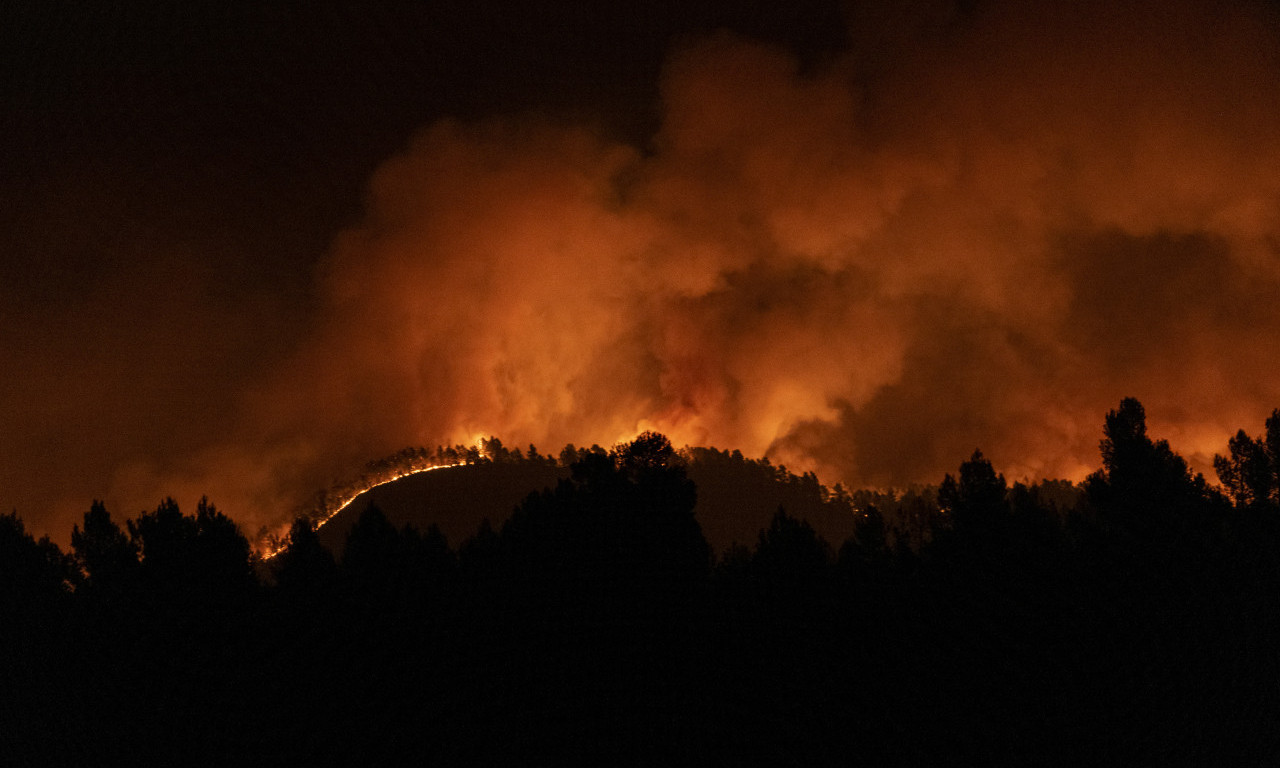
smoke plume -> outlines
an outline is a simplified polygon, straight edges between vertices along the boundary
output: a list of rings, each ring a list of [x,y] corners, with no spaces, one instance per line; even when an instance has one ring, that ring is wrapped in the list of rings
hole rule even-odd
[[[316,270],[319,319],[295,351],[238,392],[222,439],[189,450],[153,473],[142,466],[116,468],[112,493],[126,499],[203,492],[249,526],[279,520],[301,499],[347,469],[406,445],[466,442],[491,433],[510,445],[608,444],[654,428],[680,443],[732,447],[854,486],[936,481],[979,446],[1010,477],[1081,477],[1095,466],[1102,415],[1126,395],[1145,403],[1154,431],[1203,467],[1237,427],[1255,429],[1280,399],[1280,120],[1280,25],[1266,8],[1177,1],[1136,9],[1101,3],[1006,3],[853,12],[848,52],[805,65],[790,52],[725,34],[684,44],[672,52],[661,83],[661,127],[645,146],[632,146],[588,125],[532,115],[429,125],[369,181],[365,218],[339,236]]]

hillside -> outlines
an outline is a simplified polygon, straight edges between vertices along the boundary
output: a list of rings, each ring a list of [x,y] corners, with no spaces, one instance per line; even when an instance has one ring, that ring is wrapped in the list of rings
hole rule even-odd
[[[317,532],[323,545],[340,554],[348,532],[361,511],[373,503],[399,528],[409,523],[422,530],[435,523],[453,546],[473,535],[484,518],[497,529],[530,493],[554,486],[559,479],[568,476],[568,468],[539,461],[514,460],[482,463],[411,475],[366,491]],[[812,474],[797,476],[761,460],[748,460],[739,453],[706,448],[694,448],[681,451],[699,493],[695,514],[713,551],[721,552],[735,542],[751,546],[781,505],[790,515],[805,520],[835,549],[853,533],[855,515],[848,501],[833,497]]]
[[[437,525],[454,547],[475,533],[482,520],[488,519],[496,529],[529,493],[554,486],[560,477],[567,476],[568,469],[540,462],[517,461],[497,463],[487,462],[410,475],[367,491],[317,531],[320,542],[336,553],[341,553],[347,535],[361,511],[371,504],[376,505],[396,527],[412,524],[422,530],[433,524]]]

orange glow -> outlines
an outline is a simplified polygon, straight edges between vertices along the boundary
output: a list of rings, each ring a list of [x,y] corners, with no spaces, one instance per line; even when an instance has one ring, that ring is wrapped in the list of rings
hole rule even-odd
[[[100,470],[94,494],[138,510],[171,493],[205,493],[249,529],[278,528],[301,501],[342,471],[402,445],[470,442],[481,428],[513,446],[610,445],[652,428],[675,443],[733,448],[851,487],[936,482],[979,447],[1008,477],[1082,477],[1096,467],[1103,415],[1126,395],[1143,401],[1155,436],[1165,436],[1202,472],[1238,427],[1254,430],[1280,401],[1280,257],[1280,64],[1280,27],[1261,11],[1174,1],[1157,14],[1095,2],[1056,4],[994,2],[965,15],[907,14],[888,28],[854,24],[848,54],[804,65],[787,51],[722,34],[675,49],[661,80],[658,130],[642,148],[595,128],[526,116],[428,125],[369,181],[364,216],[336,238],[315,274],[318,309],[300,344],[241,387],[214,427],[167,453],[149,445]],[[91,494],[74,487],[64,517],[81,514]],[[53,381],[60,367],[23,367]],[[162,392],[130,406],[144,414]]]
[[[729,37],[716,37],[676,53],[663,80],[664,121],[650,156],[581,128],[535,123],[437,124],[372,180],[366,221],[339,237],[322,273],[329,321],[261,396],[250,423],[275,423],[316,447],[313,462],[327,461],[333,445],[374,455],[399,442],[467,440],[480,422],[511,445],[613,444],[648,428],[667,433],[675,443],[732,447],[854,486],[934,481],[979,446],[1012,476],[1080,478],[1096,465],[1101,416],[1124,395],[1134,395],[1203,462],[1204,447],[1280,404],[1280,363],[1261,353],[1280,332],[1280,314],[1230,311],[1275,289],[1278,271],[1256,249],[1280,231],[1280,186],[1264,168],[1280,167],[1280,125],[1261,112],[1226,115],[1213,110],[1256,64],[1243,51],[1213,51],[1220,76],[1173,84],[1147,65],[1155,47],[1167,58],[1201,55],[1164,44],[1192,28],[1148,29],[1121,15],[1135,41],[1099,68],[1092,37],[1117,33],[1074,28],[1061,40],[1001,26],[951,48],[949,64],[906,57],[884,83],[860,84],[852,61],[801,75],[789,54]],[[1262,97],[1280,101],[1280,79],[1272,77]],[[867,88],[876,88],[877,112],[866,112]],[[994,65],[1009,59],[1026,62],[1023,70]]]
[[[324,509],[314,510],[319,516],[314,519],[314,529],[318,530],[347,508],[363,494],[373,489],[409,476],[426,472],[463,466],[463,462],[462,463],[438,464],[422,467],[402,469],[352,487],[332,502],[332,505]],[[285,549],[287,542],[282,542],[281,546],[272,548],[267,546],[261,553],[264,560],[272,559]],[[288,532],[288,525],[276,531],[278,537]]]

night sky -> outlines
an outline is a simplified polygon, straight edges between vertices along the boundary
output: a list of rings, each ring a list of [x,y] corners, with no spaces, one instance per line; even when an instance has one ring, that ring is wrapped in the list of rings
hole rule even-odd
[[[936,481],[979,446],[1010,477],[1081,477],[1096,466],[1102,415],[1127,394],[1143,400],[1153,428],[1202,469],[1238,427],[1255,432],[1280,399],[1280,19],[1275,3],[782,3],[686,2],[509,8],[501,3],[114,4],[7,2],[0,15],[0,319],[0,505],[61,542],[94,497],[126,517],[170,494],[187,507],[204,493],[248,530],[283,522],[307,494],[395,449],[497,435],[509,444],[610,444],[652,427],[681,443],[737,448],[857,486]]]

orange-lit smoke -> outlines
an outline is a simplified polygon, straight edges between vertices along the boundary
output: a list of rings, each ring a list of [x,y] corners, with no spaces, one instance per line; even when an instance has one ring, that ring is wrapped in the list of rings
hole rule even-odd
[[[790,53],[723,35],[676,50],[662,81],[662,126],[648,147],[621,144],[593,128],[534,118],[432,124],[371,179],[365,219],[338,237],[317,275],[324,322],[290,361],[250,392],[226,442],[194,453],[187,472],[153,477],[157,493],[176,485],[205,491],[234,515],[272,520],[347,468],[406,445],[470,441],[477,432],[544,449],[625,439],[646,428],[664,431],[676,443],[733,447],[855,485],[937,481],[978,446],[1009,476],[1080,476],[1096,466],[1101,417],[1125,395],[1142,399],[1158,434],[1202,465],[1237,427],[1255,430],[1280,397],[1280,25],[1266,10],[1174,2],[1126,11],[1107,3],[1042,4],[1009,2],[961,12],[927,4],[915,12],[854,13],[849,54],[802,69]]]

